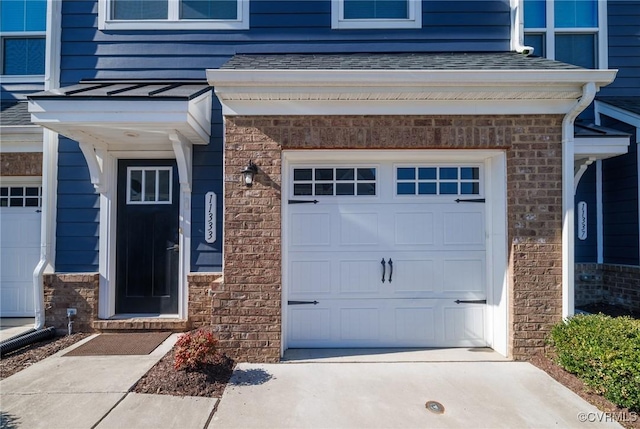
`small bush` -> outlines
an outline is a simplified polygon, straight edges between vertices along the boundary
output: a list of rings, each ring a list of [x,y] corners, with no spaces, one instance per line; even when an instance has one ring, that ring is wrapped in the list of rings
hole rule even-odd
[[[188,370],[196,370],[200,368],[205,364],[212,363],[216,352],[218,342],[214,337],[211,331],[203,329],[198,330],[182,334],[177,340],[176,345],[174,367],[177,370],[185,369]]]
[[[640,321],[629,317],[620,317],[614,318],[600,314],[598,315],[577,315],[571,318],[567,322],[556,325],[551,332],[551,343],[555,348],[558,363],[566,370],[576,375],[597,393],[602,395],[615,404],[635,410],[640,410]]]

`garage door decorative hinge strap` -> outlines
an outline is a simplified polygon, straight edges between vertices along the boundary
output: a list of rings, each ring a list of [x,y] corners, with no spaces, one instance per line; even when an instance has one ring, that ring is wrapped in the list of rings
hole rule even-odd
[[[288,305],[302,305],[311,304],[316,305],[320,302],[316,301],[288,301]]]
[[[480,198],[478,199],[456,199],[455,202],[458,203],[462,202],[477,203],[485,203],[485,199],[484,198]]]
[[[288,199],[288,204],[306,204],[311,203],[316,204],[320,201],[316,200],[294,200],[290,199],[289,201]]]
[[[457,304],[461,304],[465,303],[472,304],[486,304],[487,302],[487,300],[485,299],[483,300],[455,300],[454,302]]]

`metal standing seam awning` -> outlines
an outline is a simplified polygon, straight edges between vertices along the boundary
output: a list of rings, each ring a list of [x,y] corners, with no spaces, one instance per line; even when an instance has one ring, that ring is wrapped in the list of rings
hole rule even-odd
[[[191,145],[207,145],[210,139],[212,102],[211,87],[205,82],[111,81],[84,81],[75,85],[33,94],[28,97],[32,122],[77,141],[88,163],[92,182],[99,191],[104,187],[103,173],[98,153],[103,150],[116,152],[139,151],[173,151],[177,160],[181,185],[191,188]]]

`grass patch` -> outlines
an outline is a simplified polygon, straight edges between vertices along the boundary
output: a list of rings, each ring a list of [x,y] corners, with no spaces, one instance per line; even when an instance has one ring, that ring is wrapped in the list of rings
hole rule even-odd
[[[555,349],[558,364],[584,381],[586,385],[615,404],[640,412],[640,320],[624,317],[611,317],[599,314],[597,315],[577,315],[571,318],[567,322],[556,325],[551,331],[551,343]]]

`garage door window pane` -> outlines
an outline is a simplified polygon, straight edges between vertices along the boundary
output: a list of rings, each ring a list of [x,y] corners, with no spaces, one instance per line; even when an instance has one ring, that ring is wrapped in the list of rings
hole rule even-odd
[[[453,180],[458,179],[458,168],[450,168],[446,167],[448,168],[440,168],[440,179],[443,180]]]
[[[437,177],[437,169],[435,168],[419,168],[419,172],[418,177],[421,180],[435,180]]]
[[[400,180],[414,180],[415,178],[415,168],[398,168],[397,171],[397,179]]]
[[[461,185],[461,194],[468,195],[475,195],[479,194],[479,183],[462,182]]]
[[[415,195],[415,183],[409,182],[411,183],[397,183],[397,194],[400,195]]]
[[[358,190],[357,194],[361,196],[375,196],[376,194],[376,185],[373,183],[358,183],[357,190]]]
[[[336,186],[336,195],[354,195],[354,184],[352,183],[338,183]]]
[[[358,180],[375,180],[376,178],[376,169],[374,168],[358,168],[357,173],[358,171]]]
[[[333,180],[333,169],[328,169],[324,168],[322,169],[316,169],[315,172],[315,180],[324,181],[329,181]]]
[[[465,167],[461,168],[461,179],[479,179],[479,168],[475,167]]]
[[[350,180],[354,180],[354,168],[344,169],[338,168],[340,169],[336,169],[336,180],[341,181]]]
[[[315,195],[333,195],[333,184],[316,184],[315,187]]]
[[[309,195],[313,195],[312,190],[312,184],[294,184],[294,195],[299,196]]]
[[[436,183],[420,183],[419,186],[418,193],[421,195],[435,195],[437,192],[437,188]]]
[[[312,169],[294,169],[294,181],[311,181],[312,179]]]
[[[454,195],[458,193],[458,184],[456,183],[440,183],[440,192],[438,192],[442,195],[446,194],[449,195]]]

